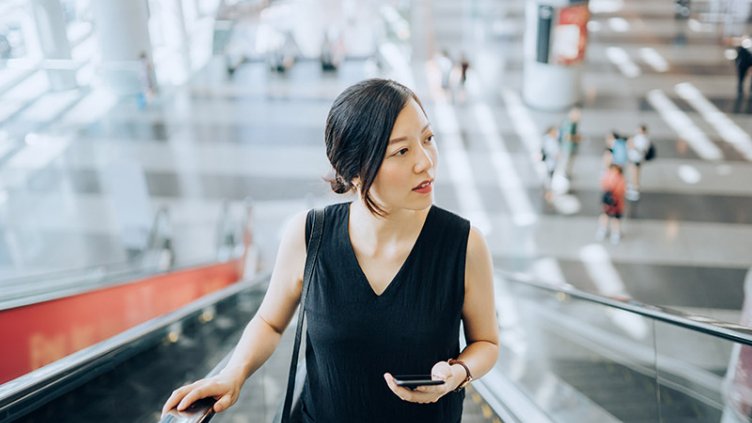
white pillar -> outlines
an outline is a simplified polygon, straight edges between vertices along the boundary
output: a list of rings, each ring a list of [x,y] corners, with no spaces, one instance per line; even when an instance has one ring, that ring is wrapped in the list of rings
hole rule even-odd
[[[184,82],[189,78],[191,70],[191,61],[189,45],[189,35],[186,26],[182,0],[173,0],[165,1],[163,0],[161,21],[163,37],[163,42],[169,58],[168,63],[164,63],[169,69],[159,69],[162,71],[167,71],[170,83],[176,84],[180,84]]]
[[[560,110],[570,107],[579,101],[581,94],[581,78],[587,35],[587,23],[589,16],[587,0],[579,2],[568,0],[528,0],[526,10],[526,28],[524,44],[524,64],[523,97],[526,103],[533,108],[545,110]]]
[[[415,63],[422,62],[431,59],[436,52],[435,46],[433,42],[433,37],[431,17],[431,13],[432,3],[428,0],[415,0],[410,3],[410,26],[411,48],[411,60]]]
[[[143,67],[139,59],[141,53],[145,53],[153,61],[152,51],[148,25],[148,7],[147,0],[96,0],[92,3],[101,52],[101,74],[104,81],[116,92],[123,94],[137,93],[143,90],[144,82]]]
[[[77,87],[75,71],[72,62],[64,62],[71,60],[71,52],[70,45],[67,35],[67,27],[62,7],[59,0],[32,0],[31,4],[40,47],[45,61],[44,66],[47,70],[47,74],[51,89],[56,90],[71,89]]]

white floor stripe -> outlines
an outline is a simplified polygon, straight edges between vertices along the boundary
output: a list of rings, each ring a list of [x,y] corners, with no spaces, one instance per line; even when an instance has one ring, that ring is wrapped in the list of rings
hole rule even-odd
[[[650,47],[640,48],[640,54],[641,58],[657,72],[666,72],[669,68],[668,62],[653,48]]]
[[[17,119],[22,121],[39,122],[48,122],[56,116],[64,111],[79,98],[80,94],[78,90],[71,90],[60,92],[49,92],[43,95],[29,107],[18,115]]]
[[[103,116],[109,112],[116,103],[117,98],[108,90],[102,89],[98,89],[87,94],[85,98],[69,110],[61,117],[61,121],[65,122],[69,124],[84,125],[100,120]]]
[[[631,26],[629,22],[625,19],[620,17],[613,17],[608,20],[609,25],[613,31],[618,32],[626,32],[630,30]]]
[[[426,85],[434,106],[434,119],[431,119],[431,123],[436,130],[438,147],[441,151],[439,160],[445,162],[449,170],[449,177],[455,190],[461,213],[486,235],[490,234],[492,226],[472,171],[472,167],[461,138],[460,125],[457,118],[454,106],[449,103],[448,94],[441,87],[441,78],[440,71],[434,62],[426,62],[423,75]]]
[[[538,216],[533,208],[523,183],[516,171],[509,153],[506,149],[504,140],[500,136],[490,109],[487,104],[478,103],[472,108],[483,139],[490,152],[490,159],[496,171],[497,181],[507,204],[512,213],[514,223],[519,226],[531,225],[537,221]]]
[[[630,296],[618,272],[615,268],[612,262],[609,254],[603,246],[599,244],[591,244],[584,247],[580,250],[580,257],[590,277],[595,284],[598,292],[606,296],[618,298],[629,298]],[[604,307],[604,312],[615,324],[619,326],[636,339],[643,339],[649,334],[649,329],[643,318],[632,313],[614,309],[606,310]]]
[[[641,69],[632,60],[624,49],[620,47],[615,47],[611,46],[606,49],[606,53],[609,60],[617,66],[624,76],[631,78],[635,78],[641,75]]]
[[[537,127],[532,118],[529,111],[522,101],[518,93],[505,88],[502,92],[502,96],[507,107],[507,110],[516,133],[517,133],[526,149],[531,159],[537,158],[541,150],[541,141],[542,133]],[[543,181],[545,177],[545,170],[539,166],[535,166],[539,182]]]
[[[661,116],[678,135],[689,144],[698,155],[704,159],[709,160],[719,160],[723,159],[723,155],[720,149],[706,136],[704,132],[697,127],[687,115],[682,111],[659,89],[649,91],[647,98],[651,105],[658,111]]]
[[[438,98],[434,105],[436,117],[432,123],[436,126],[438,134],[437,141],[442,149],[440,160],[444,160],[447,164],[450,172],[450,176],[463,214],[487,236],[491,230],[491,223],[477,187],[468,156],[462,143],[455,111],[452,106]]]
[[[520,137],[523,144],[531,157],[535,157],[539,154],[541,146],[541,134],[517,92],[507,89],[502,91],[502,96],[507,107],[507,111],[511,119],[514,129]]]
[[[714,105],[693,85],[685,82],[676,85],[675,89],[679,96],[691,104],[718,133],[722,138],[736,149],[748,160],[752,161],[752,139],[748,133],[743,130],[726,115]]]

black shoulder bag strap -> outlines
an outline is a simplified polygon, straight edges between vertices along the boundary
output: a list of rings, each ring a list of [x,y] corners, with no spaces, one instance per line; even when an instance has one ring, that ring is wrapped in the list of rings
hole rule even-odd
[[[312,211],[313,215],[313,219],[311,232],[308,244],[301,297],[298,313],[298,320],[289,374],[286,394],[281,421],[285,423],[289,422],[296,376],[298,359],[304,321],[306,300],[322,237],[324,224],[324,211],[321,209],[316,209]]]

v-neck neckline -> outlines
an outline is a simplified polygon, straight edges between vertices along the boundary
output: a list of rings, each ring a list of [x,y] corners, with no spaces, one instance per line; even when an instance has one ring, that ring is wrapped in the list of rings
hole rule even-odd
[[[349,252],[352,260],[359,273],[361,281],[365,284],[365,288],[370,292],[373,297],[377,299],[382,298],[387,294],[395,289],[402,279],[401,276],[416,253],[417,248],[423,237],[430,218],[435,207],[431,205],[418,236],[415,241],[411,249],[398,270],[389,282],[385,289],[379,294],[377,294],[359,262],[355,253],[351,238],[350,237],[349,223],[351,202],[346,208],[344,231]]]

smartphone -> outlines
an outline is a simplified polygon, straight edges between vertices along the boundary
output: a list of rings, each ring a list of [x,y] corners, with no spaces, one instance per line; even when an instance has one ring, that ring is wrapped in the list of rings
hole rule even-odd
[[[420,386],[430,386],[441,385],[445,383],[443,380],[433,380],[430,375],[393,375],[395,382],[398,386],[405,387],[411,389],[416,388]]]

